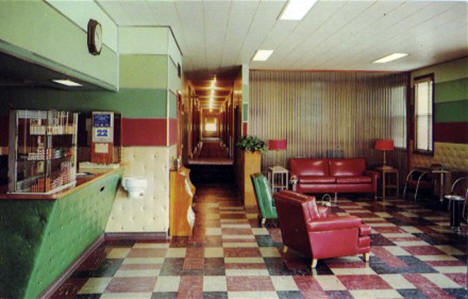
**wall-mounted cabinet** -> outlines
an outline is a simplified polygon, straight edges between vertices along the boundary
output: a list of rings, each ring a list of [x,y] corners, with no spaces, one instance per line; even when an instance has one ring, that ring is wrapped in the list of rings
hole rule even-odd
[[[74,185],[76,181],[76,161],[77,127],[78,113],[58,111],[16,110],[10,110],[9,130],[9,182],[8,189],[10,193],[52,193]]]

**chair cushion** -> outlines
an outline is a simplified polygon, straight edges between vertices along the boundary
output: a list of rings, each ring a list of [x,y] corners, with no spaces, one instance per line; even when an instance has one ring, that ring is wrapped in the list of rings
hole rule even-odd
[[[299,179],[299,183],[306,184],[325,183],[334,183],[336,182],[336,178],[331,176],[301,176]]]
[[[329,172],[328,159],[300,159],[289,159],[289,165],[290,171],[292,175],[301,176],[328,176]]]
[[[365,184],[372,183],[372,178],[368,176],[349,176],[345,177],[337,177],[336,180],[338,184]]]
[[[362,176],[362,175],[366,169],[366,164],[365,159],[361,158],[354,158],[352,159],[333,159],[329,160],[330,168],[330,175],[338,177],[339,176]]]

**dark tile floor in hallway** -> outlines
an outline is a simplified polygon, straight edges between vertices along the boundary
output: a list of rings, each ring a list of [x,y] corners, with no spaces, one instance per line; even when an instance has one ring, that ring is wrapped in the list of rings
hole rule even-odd
[[[349,214],[359,216],[372,227],[372,246],[370,262],[366,265],[359,256],[321,260],[313,273],[309,267],[310,261],[290,252],[281,254],[281,235],[278,228],[263,228],[258,226],[257,215],[245,212],[236,194],[228,185],[219,183],[198,187],[195,208],[197,215],[193,238],[174,238],[168,243],[127,241],[102,245],[58,291],[55,298],[276,298],[467,298],[466,239],[451,233],[447,212],[433,211],[413,202],[400,200],[375,201],[364,198],[350,199],[340,198],[338,206],[332,210],[340,215]]]

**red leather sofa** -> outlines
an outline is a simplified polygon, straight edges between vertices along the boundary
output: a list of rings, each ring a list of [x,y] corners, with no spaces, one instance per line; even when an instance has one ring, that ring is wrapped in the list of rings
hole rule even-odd
[[[354,216],[339,216],[328,213],[320,213],[316,204],[315,197],[301,194],[290,191],[282,191],[274,194],[275,201],[278,214],[279,225],[281,230],[285,252],[289,247],[307,257],[312,257],[312,269],[316,266],[318,259],[322,259],[336,257],[363,254],[363,259],[367,262],[369,258],[370,246],[370,227],[362,224],[361,219]]]
[[[366,170],[366,162],[364,158],[338,159],[328,159],[298,158],[289,160],[289,168],[291,175],[291,179],[297,181],[295,188],[295,192],[306,193],[336,193],[340,192],[351,193],[373,193],[375,198],[377,187],[377,182],[379,175],[377,171]]]

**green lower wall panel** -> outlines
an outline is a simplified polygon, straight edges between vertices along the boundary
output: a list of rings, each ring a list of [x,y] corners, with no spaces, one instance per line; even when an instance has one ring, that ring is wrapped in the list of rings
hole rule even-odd
[[[435,103],[448,102],[458,101],[468,99],[468,78],[462,78],[462,79],[443,82],[435,84],[434,93],[434,99]]]
[[[2,239],[0,243],[0,298],[36,298],[83,253],[86,248],[90,245],[103,233],[109,217],[122,172],[120,170],[103,177],[78,190],[56,200],[0,200],[0,235]]]
[[[128,88],[122,89],[118,92],[102,91],[70,91],[50,89],[14,88],[16,89],[0,89],[0,115],[8,115],[8,108],[29,109],[45,109],[68,110],[80,112],[87,112],[93,110],[102,110],[121,111],[122,117],[131,118],[165,118],[167,113],[167,89],[154,89]]]
[[[435,112],[434,117],[436,123],[440,123],[463,122],[468,122],[468,99],[461,101],[448,102],[440,103],[435,103]]]

